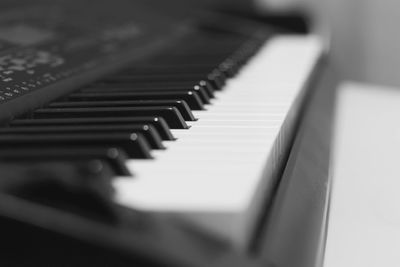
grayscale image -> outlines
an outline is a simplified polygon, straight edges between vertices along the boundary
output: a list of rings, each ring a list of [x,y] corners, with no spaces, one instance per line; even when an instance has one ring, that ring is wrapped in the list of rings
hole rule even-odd
[[[398,153],[400,146],[400,124],[396,122],[400,113],[400,35],[395,32],[400,21],[400,4],[392,0],[374,1],[368,0],[113,0],[1,0],[0,5],[0,237],[0,267],[39,267],[339,267],[400,266],[400,207]]]

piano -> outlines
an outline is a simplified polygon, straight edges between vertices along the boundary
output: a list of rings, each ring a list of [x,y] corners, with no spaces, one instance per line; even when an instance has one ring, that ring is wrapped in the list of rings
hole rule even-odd
[[[0,262],[2,266],[290,266],[320,266],[323,257],[330,188],[329,172],[329,146],[335,76],[328,63],[328,54],[322,41],[301,27],[305,22],[294,16],[269,16],[265,18],[239,10],[203,8],[198,2],[141,0],[88,1],[40,1],[1,2],[0,21],[0,166],[0,231],[2,239]]]

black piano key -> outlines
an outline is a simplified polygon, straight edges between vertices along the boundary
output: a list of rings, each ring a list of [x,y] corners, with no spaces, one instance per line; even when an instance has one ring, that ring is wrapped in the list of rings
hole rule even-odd
[[[154,64],[146,63],[137,66],[133,66],[125,69],[120,72],[122,74],[146,74],[144,75],[157,74],[200,74],[204,75],[208,74],[211,69],[212,71],[212,66],[208,65],[190,64],[186,65],[172,64]]]
[[[75,93],[71,94],[68,98],[69,100],[78,101],[104,101],[127,100],[184,100],[189,106],[193,110],[204,110],[204,104],[201,99],[198,95],[194,90],[187,90],[189,91],[151,92],[146,93],[142,92],[137,92],[115,93]]]
[[[230,78],[235,77],[239,70],[239,66],[236,64],[234,60],[228,59],[220,64],[218,68],[226,77]]]
[[[156,66],[138,67],[135,69],[125,70],[118,74],[121,75],[132,75],[136,76],[139,75],[142,77],[150,77],[153,75],[156,77],[164,77],[162,76],[171,77],[176,81],[183,81],[183,79],[179,79],[179,77],[190,77],[194,76],[201,80],[206,79],[215,88],[221,88],[225,83],[227,77],[219,70],[215,67],[210,67],[198,66],[200,67],[192,66],[180,66],[172,65],[170,66]],[[172,82],[169,79],[168,82]]]
[[[3,162],[38,161],[53,160],[61,161],[88,160],[93,159],[108,162],[113,171],[116,176],[133,176],[124,163],[128,158],[125,152],[118,148],[93,147],[79,148],[64,147],[50,148],[43,148],[39,148],[3,149],[0,150],[0,161]]]
[[[208,84],[204,84],[200,82],[199,83],[199,84],[193,86],[193,89],[196,91],[203,89],[205,94],[207,94],[208,98],[210,99],[215,98],[215,91],[213,87],[206,85]]]
[[[205,88],[210,91],[220,90],[222,88],[217,88],[215,87],[209,82],[202,80],[200,81],[199,81],[198,85],[195,85],[201,87],[201,88]]]
[[[225,39],[224,35],[225,42],[219,42],[221,36],[217,36],[210,38],[210,35],[205,38],[201,38],[196,41],[194,39],[186,40],[192,43],[189,45],[185,43],[177,49],[172,49],[167,53],[163,55],[156,58],[158,60],[172,57],[181,57],[186,55],[190,55],[209,58],[209,59],[213,59],[217,57],[225,57],[229,55],[239,48],[243,43],[243,41],[237,42],[232,39]]]
[[[212,73],[217,74],[224,83],[227,78],[231,78],[234,77],[237,73],[239,69],[239,67],[234,60],[229,57],[224,60],[215,64],[204,64],[184,63],[186,64],[180,63],[171,63],[171,62],[163,64],[157,63],[157,65],[153,65],[143,66],[144,67],[153,68],[156,66],[159,68],[182,68],[191,69],[202,68],[206,68],[211,71],[209,74]]]
[[[166,81],[162,82],[158,81],[138,82],[127,83],[127,82],[112,83],[108,83],[104,81],[100,81],[93,84],[88,87],[99,87],[103,86],[107,87],[111,84],[120,87],[131,87],[135,84],[135,88],[140,88],[142,89],[146,88],[160,89],[158,88],[164,89],[171,90],[175,88],[180,90],[183,89],[191,89],[195,86],[202,88],[208,93],[209,98],[212,98],[214,90],[216,90],[212,84],[212,81],[208,82],[202,81],[180,81],[177,80],[173,81]],[[214,75],[218,70],[218,64],[212,66],[208,66],[208,70],[212,70],[215,69],[215,73],[213,70],[212,72],[208,71],[203,75],[202,79],[207,78],[207,75],[214,72]],[[182,67],[192,68],[196,66],[190,65],[164,65],[163,68],[176,68],[177,66]],[[219,72],[222,80],[225,81],[226,77],[222,72]]]
[[[147,159],[152,158],[149,145],[145,139],[141,134],[95,134],[91,133],[89,134],[43,134],[39,135],[21,134],[0,135],[0,150],[5,149],[38,148],[70,147],[118,147],[123,149],[130,158],[138,158]]]
[[[3,134],[43,134],[50,133],[54,134],[59,133],[76,133],[74,134],[84,133],[139,133],[143,135],[153,150],[154,149],[163,149],[165,148],[162,143],[162,140],[157,131],[153,126],[149,125],[141,124],[143,125],[131,125],[127,126],[111,125],[69,125],[59,126],[61,125],[53,126],[34,126],[16,127],[0,128],[0,136]]]
[[[169,107],[162,106],[158,107],[115,107],[102,107],[80,108],[47,108],[39,109],[33,112],[32,117],[40,119],[51,118],[71,118],[96,117],[100,118],[109,117],[138,117],[155,116],[159,116],[165,119],[170,128],[179,129],[187,129],[189,128],[179,111],[179,110],[174,107]]]
[[[161,63],[157,62],[147,62],[144,64],[139,66],[135,66],[122,70],[121,73],[132,74],[138,73],[139,74],[149,74],[153,73],[160,74],[188,73],[188,74],[197,73],[201,74],[205,76],[216,67],[217,67],[219,63],[217,65],[211,64],[197,64],[192,62],[187,64],[182,64],[171,62],[170,63],[166,62]]]
[[[168,83],[171,82],[190,82],[196,84],[201,81],[210,83],[218,89],[223,86],[222,82],[216,74],[211,75],[208,73],[204,75],[194,74],[184,74],[180,73],[178,74],[151,74],[147,75],[145,74],[120,74],[114,75],[108,78],[104,79],[104,82],[109,83],[117,84],[122,83],[128,83],[132,84],[152,82]]]
[[[104,92],[117,90],[121,90],[123,92],[129,92],[131,89],[136,90],[161,91],[159,90],[172,91],[181,91],[194,90],[200,94],[206,94],[209,99],[214,98],[214,88],[209,86],[200,85],[200,82],[196,84],[185,82],[173,82],[163,83],[155,82],[141,83],[133,85],[128,83],[119,83],[119,85],[102,82],[96,82],[80,90],[80,92],[92,92],[90,91],[99,92],[104,91]]]
[[[155,84],[153,88],[151,85],[153,84],[134,84],[124,83],[116,84],[104,83],[100,83],[102,84],[94,85],[83,89],[79,92],[88,93],[105,93],[109,92],[116,93],[130,93],[128,92],[137,93],[146,93],[150,92],[153,93],[176,92],[178,91],[181,92],[195,91],[203,102],[205,104],[210,104],[210,99],[214,97],[214,93],[213,89],[211,92],[204,86],[197,85],[191,86],[183,86],[179,85],[175,87],[172,85],[165,85]]]
[[[163,140],[168,140],[170,141],[175,139],[171,132],[169,127],[164,119],[160,117],[138,117],[134,118],[120,117],[109,117],[107,118],[73,118],[43,119],[18,119],[10,122],[9,125],[12,127],[39,126],[42,125],[53,125],[51,126],[60,125],[60,126],[67,125],[107,125],[124,126],[128,126],[140,124],[152,125],[157,131]]]
[[[189,107],[185,101],[181,100],[145,100],[141,101],[80,101],[58,102],[54,102],[48,105],[48,107],[53,108],[65,108],[88,107],[130,107],[151,106],[172,106],[177,108],[180,112],[183,117],[186,121],[193,121],[197,120],[192,113]]]
[[[225,60],[228,54],[222,55],[209,55],[191,54],[171,55],[173,54],[166,56],[158,58],[157,59],[157,60],[162,62],[162,61],[170,63],[188,64],[193,63],[202,65],[203,64],[217,64],[222,61]]]
[[[132,73],[133,74],[119,73],[116,74],[102,80],[102,81],[116,83],[122,82],[122,83],[149,82],[165,82],[184,81],[193,82],[201,80],[205,78],[204,75],[194,74],[181,74],[183,73],[175,74],[138,74]]]
[[[228,57],[226,59],[220,62],[215,63],[211,64],[196,64],[192,62],[188,63],[176,63],[172,62],[160,63],[159,62],[148,65],[140,66],[140,68],[134,68],[126,70],[128,71],[136,71],[140,72],[141,68],[144,68],[144,71],[147,71],[149,69],[156,69],[156,71],[162,71],[165,69],[185,69],[189,70],[206,69],[207,71],[205,75],[212,73],[217,74],[224,83],[226,79],[235,76],[239,68],[236,63],[232,58]]]
[[[207,75],[207,79],[211,84],[213,87],[219,90],[224,86],[226,82],[226,78],[224,74],[219,70],[217,69],[215,69]]]

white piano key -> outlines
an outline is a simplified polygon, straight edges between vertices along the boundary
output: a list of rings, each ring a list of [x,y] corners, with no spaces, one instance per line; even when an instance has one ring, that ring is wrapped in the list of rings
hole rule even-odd
[[[206,111],[195,111],[194,115],[200,120],[188,123],[192,127],[188,130],[173,130],[173,134],[179,139],[174,142],[164,142],[168,150],[154,151],[155,160],[134,160],[128,163],[135,175],[133,179],[121,178],[115,179],[116,201],[121,204],[136,209],[152,212],[167,212],[172,213],[200,227],[232,242],[238,246],[246,246],[257,219],[257,215],[263,205],[263,196],[269,191],[276,181],[276,164],[287,147],[290,125],[293,124],[291,111],[298,101],[321,53],[321,45],[315,36],[279,36],[268,41],[235,78],[229,80],[223,91],[218,92],[210,105],[206,105]]]

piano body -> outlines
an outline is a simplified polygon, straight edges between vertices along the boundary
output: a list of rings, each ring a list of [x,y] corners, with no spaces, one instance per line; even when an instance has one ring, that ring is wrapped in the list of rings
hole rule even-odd
[[[3,2],[0,17],[0,160],[1,188],[0,195],[1,266],[318,266],[322,262],[329,197],[329,147],[335,76],[329,65],[327,54],[317,37],[292,28],[293,18],[270,17],[265,20],[230,10],[209,10],[179,1],[78,1],[40,1]]]

